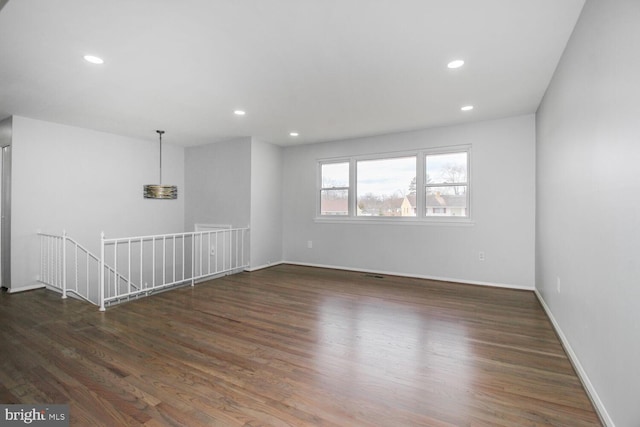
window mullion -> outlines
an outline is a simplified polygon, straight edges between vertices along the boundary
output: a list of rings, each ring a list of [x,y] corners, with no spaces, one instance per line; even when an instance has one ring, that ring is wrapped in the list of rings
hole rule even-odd
[[[349,190],[349,187],[321,187],[320,191],[327,190]]]
[[[426,183],[425,188],[432,187],[447,187],[464,186],[468,186],[468,182],[464,182],[460,181],[462,182],[448,183],[443,183],[427,184]]]
[[[356,160],[353,158],[349,158],[349,179],[348,202],[349,209],[348,216],[351,217],[356,217],[357,210],[356,183],[357,176],[356,175]]]

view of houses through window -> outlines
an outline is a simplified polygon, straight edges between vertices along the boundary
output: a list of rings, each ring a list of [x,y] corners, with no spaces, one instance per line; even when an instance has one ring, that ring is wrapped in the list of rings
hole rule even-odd
[[[321,164],[321,175],[320,204],[321,215],[348,215],[349,175],[349,162],[329,163],[325,163]]]
[[[425,216],[467,216],[468,156],[467,152],[426,155],[425,195]]]
[[[320,162],[320,216],[374,217],[436,217],[440,216],[453,217],[468,217],[468,149],[460,151],[448,152],[420,153],[398,157],[385,157],[370,159],[359,159],[351,158],[340,161]],[[355,196],[355,203],[350,207],[350,194]],[[352,177],[352,167],[355,172]]]
[[[357,216],[416,216],[415,208],[416,156],[392,158],[358,161],[356,163],[356,172]],[[412,194],[414,207],[409,207],[408,198]]]

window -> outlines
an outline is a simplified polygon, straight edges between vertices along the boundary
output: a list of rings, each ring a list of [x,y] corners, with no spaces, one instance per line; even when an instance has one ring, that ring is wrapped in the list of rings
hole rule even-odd
[[[468,217],[468,153],[465,151],[454,153],[432,154],[425,155],[425,216],[457,216]]]
[[[349,193],[349,162],[342,162],[338,163],[327,163],[321,164],[320,214],[322,215],[348,215],[349,211],[348,207]]]
[[[360,218],[364,221],[372,217],[392,221],[436,220],[440,218],[447,218],[452,221],[469,217],[469,147],[459,146],[451,149],[423,150],[414,152],[336,159],[319,162],[319,213],[321,217],[341,216],[350,220]]]
[[[409,157],[391,158],[356,161],[356,172],[357,180],[356,185],[357,203],[356,216],[415,216],[415,211],[411,207],[407,197],[411,191],[411,186],[413,182],[413,199],[415,203],[416,156]]]

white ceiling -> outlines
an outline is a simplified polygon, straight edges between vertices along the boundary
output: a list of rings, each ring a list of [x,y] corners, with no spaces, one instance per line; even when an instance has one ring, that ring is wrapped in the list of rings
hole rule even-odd
[[[317,142],[511,116],[536,111],[581,10],[585,0],[75,0],[10,0],[0,11],[0,118],[16,115],[146,139],[157,139],[155,129],[165,129],[164,141],[187,146],[209,143],[246,135],[280,145]],[[83,61],[84,54],[98,55],[106,61],[101,67]],[[445,64],[459,57],[466,61],[464,68],[448,70]],[[474,104],[474,111],[460,112],[461,105]],[[233,115],[234,109],[247,110],[244,118]],[[287,135],[294,129],[301,134],[296,139]]]

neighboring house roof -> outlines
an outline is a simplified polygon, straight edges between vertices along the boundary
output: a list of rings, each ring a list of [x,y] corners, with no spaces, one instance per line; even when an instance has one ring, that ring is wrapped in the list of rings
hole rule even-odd
[[[348,214],[348,199],[344,198],[345,199],[323,199],[321,206],[321,214]]]
[[[416,202],[416,195],[414,194],[410,194],[405,197],[409,203],[410,203],[411,207],[415,209],[417,205]]]
[[[426,205],[429,206],[455,207],[466,207],[467,203],[466,195],[451,195],[431,194],[427,195]]]

